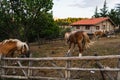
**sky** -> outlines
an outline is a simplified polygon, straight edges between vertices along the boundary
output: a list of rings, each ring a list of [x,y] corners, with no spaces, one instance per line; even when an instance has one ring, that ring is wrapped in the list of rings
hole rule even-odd
[[[82,18],[91,18],[94,14],[96,6],[98,7],[98,13],[100,9],[104,7],[103,6],[105,0],[53,0],[54,5],[53,6],[53,10],[52,8],[54,18],[69,18],[67,17],[77,18],[81,17]],[[108,9],[112,9],[115,8],[116,4],[120,4],[120,0],[106,0]]]

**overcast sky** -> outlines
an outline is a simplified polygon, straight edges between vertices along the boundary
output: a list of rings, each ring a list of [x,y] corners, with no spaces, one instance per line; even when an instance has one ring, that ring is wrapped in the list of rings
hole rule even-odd
[[[98,6],[98,10],[102,8],[105,0],[53,0],[54,5],[53,6],[53,10],[52,8],[53,12],[53,16],[59,18],[75,17],[79,18],[78,17],[86,18],[84,17],[89,18],[93,15],[94,15],[95,10],[96,6]],[[108,9],[115,8],[116,4],[120,4],[120,0],[106,0]]]

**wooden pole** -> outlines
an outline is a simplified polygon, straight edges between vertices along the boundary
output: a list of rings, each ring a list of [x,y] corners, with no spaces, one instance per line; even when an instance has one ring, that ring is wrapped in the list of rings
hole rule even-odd
[[[62,70],[57,70],[61,77],[64,77],[64,74],[60,71]],[[59,67],[52,61],[50,61],[51,63],[54,67]]]
[[[71,62],[70,61],[66,61],[66,65],[65,76],[65,80],[70,80],[70,70],[68,70],[66,69],[71,67],[70,66]]]
[[[104,75],[104,71],[99,70],[101,71],[100,72],[102,76],[102,80],[106,80]],[[98,62],[96,62],[96,65],[99,66],[97,67],[101,69],[102,68],[104,67]]]
[[[101,69],[102,68],[104,67],[97,61],[99,60],[96,60],[96,65],[99,66],[97,67]],[[104,71],[99,70],[101,71],[100,72],[102,76],[102,80],[105,80]],[[98,56],[97,52],[96,54],[95,52],[94,56]]]
[[[1,79],[2,71],[2,62],[1,64],[2,60],[2,54],[0,54],[0,77]]]
[[[67,60],[66,63],[65,69],[66,67],[65,74],[65,80],[70,80],[70,74],[71,76],[70,71],[70,70],[67,69],[71,67],[71,61],[69,60]],[[69,54],[66,56],[70,57],[71,55],[71,53],[67,53]]]
[[[1,53],[0,57],[1,55],[1,76],[4,75],[5,75],[5,70],[2,66],[5,66],[5,61],[2,59],[4,56],[3,57]],[[6,79],[1,77],[2,80],[3,80]]]
[[[28,73],[28,79],[30,75],[31,77],[32,75],[32,70],[29,68],[32,67],[32,61],[29,61]],[[32,53],[30,53],[30,57],[32,57]],[[32,80],[31,78],[30,80]]]
[[[26,72],[25,72],[23,68],[22,71],[26,78],[27,77],[28,77]],[[20,61],[17,61],[17,62],[20,67],[22,67],[22,63],[21,65]]]
[[[117,80],[120,80],[120,71],[118,71],[117,76]],[[118,61],[118,68],[120,68],[120,58]]]

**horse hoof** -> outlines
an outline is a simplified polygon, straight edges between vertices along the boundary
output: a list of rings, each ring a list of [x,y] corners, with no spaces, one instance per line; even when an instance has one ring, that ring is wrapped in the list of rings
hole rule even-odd
[[[90,71],[90,73],[94,74],[96,72],[94,71]]]
[[[83,54],[79,53],[79,57],[82,57],[82,55]]]

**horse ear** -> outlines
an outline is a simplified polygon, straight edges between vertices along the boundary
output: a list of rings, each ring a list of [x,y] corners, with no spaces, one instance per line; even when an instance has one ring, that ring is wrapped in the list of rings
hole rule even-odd
[[[24,42],[29,46],[29,42],[27,41]]]

